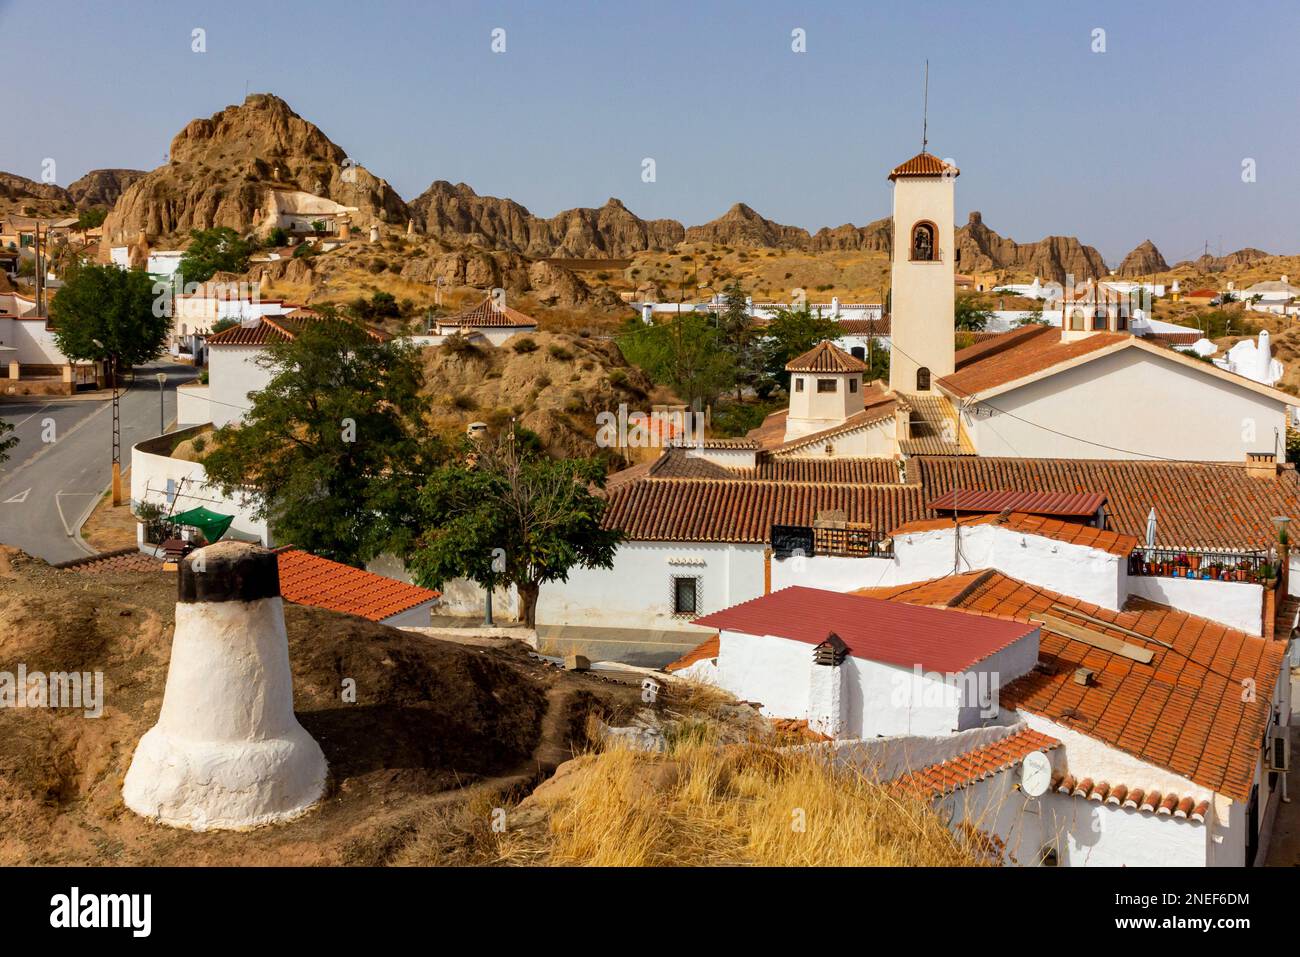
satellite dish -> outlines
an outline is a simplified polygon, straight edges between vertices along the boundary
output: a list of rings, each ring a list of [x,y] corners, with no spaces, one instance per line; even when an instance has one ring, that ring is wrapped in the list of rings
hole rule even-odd
[[[1051,764],[1045,752],[1037,751],[1026,755],[1021,764],[1021,789],[1028,797],[1038,797],[1046,793],[1051,781]]]

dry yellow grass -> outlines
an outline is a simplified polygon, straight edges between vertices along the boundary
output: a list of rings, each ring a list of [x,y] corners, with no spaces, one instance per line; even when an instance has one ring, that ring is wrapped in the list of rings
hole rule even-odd
[[[614,748],[582,757],[568,773],[556,777],[511,814],[512,824],[499,839],[499,862],[523,865],[659,866],[741,865],[782,866],[967,866],[982,863],[978,852],[950,830],[927,802],[903,796],[854,772],[833,768],[821,753],[811,750],[780,750],[756,744],[716,747],[693,737],[665,756]]]

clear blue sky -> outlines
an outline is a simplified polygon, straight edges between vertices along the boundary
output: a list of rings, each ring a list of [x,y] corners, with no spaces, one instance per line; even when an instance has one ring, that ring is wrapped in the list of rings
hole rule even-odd
[[[1300,252],[1300,59],[1295,53],[1300,4],[983,2],[724,2],[532,0],[525,2],[245,2],[0,0],[0,56],[8,81],[0,169],[38,179],[44,157],[54,157],[62,185],[95,167],[153,167],[163,162],[170,139],[188,121],[241,101],[246,91],[273,91],[409,200],[437,179],[467,182],[481,194],[510,196],[541,216],[619,196],[636,214],[700,223],[742,200],[778,222],[808,227],[866,222],[889,213],[888,169],[919,149],[922,61],[930,58],[930,148],[959,163],[958,220],[978,208],[991,228],[1025,242],[1050,233],[1075,234],[1114,261],[1146,237],[1154,240],[1171,262],[1202,251],[1257,246],[1273,252]],[[206,29],[207,53],[191,53],[191,30]],[[806,30],[807,53],[791,52],[791,30]],[[657,182],[641,182],[642,158],[657,162]],[[491,52],[491,30],[506,30],[506,53]],[[1241,163],[1256,159],[1257,182],[1242,183]],[[1106,30],[1106,53],[1091,52],[1093,29]]]

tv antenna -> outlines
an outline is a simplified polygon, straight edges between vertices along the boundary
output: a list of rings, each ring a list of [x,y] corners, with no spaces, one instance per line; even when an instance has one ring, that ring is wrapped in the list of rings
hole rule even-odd
[[[924,74],[923,97],[923,132],[922,153],[926,152],[928,141],[928,57],[925,61]]]

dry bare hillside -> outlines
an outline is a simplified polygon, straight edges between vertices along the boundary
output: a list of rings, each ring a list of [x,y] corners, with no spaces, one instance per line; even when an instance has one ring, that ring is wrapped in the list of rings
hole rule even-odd
[[[495,429],[507,425],[511,419],[539,434],[551,454],[559,456],[589,456],[607,453],[596,445],[596,414],[604,409],[616,412],[620,403],[627,403],[631,411],[648,411],[651,401],[672,399],[658,392],[643,372],[627,365],[613,340],[542,332],[516,336],[501,348],[446,345],[424,349],[426,388],[436,404],[434,428],[447,435],[463,434],[468,422],[483,421]]]

